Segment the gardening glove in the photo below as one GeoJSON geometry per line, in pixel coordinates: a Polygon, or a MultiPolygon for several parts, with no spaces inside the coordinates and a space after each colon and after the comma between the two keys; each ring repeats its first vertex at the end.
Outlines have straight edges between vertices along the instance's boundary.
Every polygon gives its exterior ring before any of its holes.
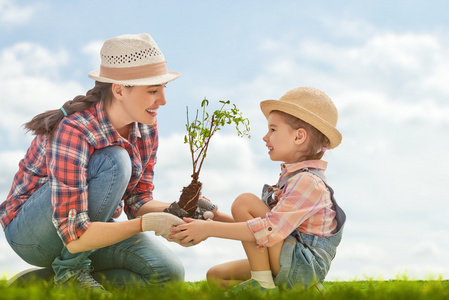
{"type": "Polygon", "coordinates": [[[148,231],[154,231],[155,235],[164,237],[167,240],[171,242],[175,242],[183,246],[188,247],[194,245],[190,242],[186,244],[181,244],[179,239],[170,239],[169,236],[171,234],[170,229],[174,226],[186,223],[183,220],[176,216],[169,213],[161,212],[159,213],[148,213],[141,216],[141,232],[148,231]]]}
{"type": "Polygon", "coordinates": [[[198,200],[198,207],[199,207],[212,212],[216,212],[218,210],[218,206],[214,204],[207,198],[203,196],[200,196],[198,200]]]}
{"type": "Polygon", "coordinates": [[[214,204],[207,198],[203,196],[200,196],[198,200],[198,202],[197,206],[201,209],[206,210],[203,214],[203,218],[206,220],[212,220],[214,217],[214,211],[215,213],[218,209],[218,206],[214,204]]]}

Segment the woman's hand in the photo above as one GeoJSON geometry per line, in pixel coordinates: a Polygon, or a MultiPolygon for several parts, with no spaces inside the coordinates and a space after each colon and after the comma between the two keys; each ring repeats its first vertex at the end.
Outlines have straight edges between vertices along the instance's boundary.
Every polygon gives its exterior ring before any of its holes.
{"type": "Polygon", "coordinates": [[[198,244],[205,240],[209,237],[208,232],[208,225],[214,221],[209,221],[199,220],[188,218],[182,218],[186,223],[174,227],[170,230],[172,234],[168,238],[173,239],[180,240],[180,244],[185,244],[190,242],[194,245],[198,244]]]}
{"type": "Polygon", "coordinates": [[[159,213],[155,212],[156,213],[148,213],[141,216],[140,228],[142,232],[145,231],[154,231],[155,235],[164,237],[167,240],[171,242],[175,242],[183,246],[187,247],[192,246],[192,243],[181,243],[179,239],[172,239],[168,237],[171,233],[170,229],[177,225],[184,224],[184,221],[172,214],[163,212],[159,213]]]}

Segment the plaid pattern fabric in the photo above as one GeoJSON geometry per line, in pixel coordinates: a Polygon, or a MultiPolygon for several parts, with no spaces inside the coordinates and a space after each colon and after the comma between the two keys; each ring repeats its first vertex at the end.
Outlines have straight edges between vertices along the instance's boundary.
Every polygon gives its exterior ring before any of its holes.
{"type": "MultiPolygon", "coordinates": [[[[296,175],[288,179],[283,189],[278,189],[276,184],[274,187],[274,196],[277,203],[267,215],[265,218],[257,218],[247,221],[249,228],[253,233],[260,249],[274,245],[283,240],[296,229],[304,233],[316,235],[322,237],[327,237],[331,235],[335,229],[337,224],[335,217],[336,213],[332,208],[332,203],[330,193],[324,183],[316,176],[308,172],[301,172],[296,175]]],[[[305,168],[314,168],[322,172],[326,169],[327,163],[320,160],[315,160],[291,164],[283,164],[281,167],[281,174],[278,183],[284,178],[293,172],[305,168]]]]}
{"type": "Polygon", "coordinates": [[[147,125],[133,122],[130,132],[129,140],[123,139],[112,126],[105,113],[102,100],[90,109],[82,112],[75,113],[64,118],[60,123],[51,142],[44,136],[36,136],[23,159],[19,162],[19,170],[15,175],[11,190],[6,201],[0,205],[0,221],[4,229],[18,213],[22,206],[33,193],[48,181],[52,191],[53,221],[59,235],[65,244],[77,239],[90,225],[88,214],[88,186],[87,179],[89,159],[94,151],[112,145],[117,145],[126,149],[130,156],[132,164],[132,175],[121,204],[114,213],[114,219],[119,216],[124,208],[128,218],[133,218],[142,205],[151,200],[154,187],[153,182],[153,173],[158,145],[158,137],[157,124],[147,125]]]}

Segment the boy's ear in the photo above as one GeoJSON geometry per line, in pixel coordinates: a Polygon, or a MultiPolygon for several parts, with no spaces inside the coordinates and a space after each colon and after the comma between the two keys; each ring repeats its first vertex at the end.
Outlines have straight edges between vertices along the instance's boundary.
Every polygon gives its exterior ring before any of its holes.
{"type": "Polygon", "coordinates": [[[295,143],[299,145],[305,142],[307,138],[307,132],[304,128],[300,128],[296,130],[296,132],[295,143]]]}

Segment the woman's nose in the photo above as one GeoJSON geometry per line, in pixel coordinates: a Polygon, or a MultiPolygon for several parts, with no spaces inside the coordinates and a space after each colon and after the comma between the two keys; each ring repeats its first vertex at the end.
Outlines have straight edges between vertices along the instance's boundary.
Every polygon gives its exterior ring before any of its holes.
{"type": "Polygon", "coordinates": [[[165,92],[158,100],[159,105],[163,106],[164,105],[166,104],[165,92]]]}

